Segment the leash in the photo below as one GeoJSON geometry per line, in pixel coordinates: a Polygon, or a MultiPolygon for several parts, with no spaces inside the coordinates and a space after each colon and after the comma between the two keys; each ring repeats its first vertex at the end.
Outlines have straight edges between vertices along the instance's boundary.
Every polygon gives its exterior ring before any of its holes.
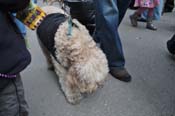
{"type": "Polygon", "coordinates": [[[68,23],[68,30],[67,35],[69,39],[71,39],[72,33],[72,20],[71,16],[69,16],[68,23]]]}
{"type": "MultiPolygon", "coordinates": [[[[60,0],[59,2],[62,9],[63,9],[64,13],[64,15],[67,15],[68,13],[68,29],[67,33],[68,39],[71,39],[72,33],[72,18],[69,12],[67,12],[66,7],[66,5],[65,5],[63,0],[60,0]]],[[[44,0],[43,1],[47,3],[45,4],[48,4],[48,0],[44,0]]]]}
{"type": "Polygon", "coordinates": [[[63,8],[64,14],[64,15],[68,14],[68,29],[67,33],[68,39],[71,39],[72,35],[72,18],[69,12],[67,12],[66,7],[66,6],[62,0],[60,3],[62,10],[63,8]]]}

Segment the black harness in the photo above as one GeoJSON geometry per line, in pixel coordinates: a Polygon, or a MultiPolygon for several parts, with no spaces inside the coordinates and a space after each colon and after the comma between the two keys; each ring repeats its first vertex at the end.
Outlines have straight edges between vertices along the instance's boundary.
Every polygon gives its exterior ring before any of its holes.
{"type": "Polygon", "coordinates": [[[67,17],[63,14],[58,13],[54,13],[54,14],[47,15],[40,25],[37,30],[37,34],[40,40],[43,44],[53,56],[55,59],[56,57],[55,52],[56,50],[54,46],[55,45],[55,41],[54,40],[55,34],[61,23],[65,22],[67,19],[67,17]]]}

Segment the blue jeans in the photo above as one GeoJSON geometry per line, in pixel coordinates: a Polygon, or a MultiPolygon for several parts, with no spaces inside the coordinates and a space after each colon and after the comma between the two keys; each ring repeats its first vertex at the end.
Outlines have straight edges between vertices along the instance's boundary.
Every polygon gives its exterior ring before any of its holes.
{"type": "Polygon", "coordinates": [[[106,55],[107,56],[108,62],[110,68],[124,68],[125,62],[122,46],[120,38],[118,31],[119,24],[120,24],[122,20],[129,5],[130,1],[131,0],[95,0],[96,16],[96,29],[94,37],[96,41],[99,41],[102,49],[103,51],[106,55]]]}

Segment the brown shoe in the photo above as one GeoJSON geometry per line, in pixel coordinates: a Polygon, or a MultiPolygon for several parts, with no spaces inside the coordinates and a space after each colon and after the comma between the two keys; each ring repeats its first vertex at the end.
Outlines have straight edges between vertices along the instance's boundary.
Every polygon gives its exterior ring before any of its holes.
{"type": "Polygon", "coordinates": [[[110,74],[115,78],[125,82],[130,82],[131,80],[131,76],[124,67],[124,69],[112,68],[110,68],[110,74]]]}

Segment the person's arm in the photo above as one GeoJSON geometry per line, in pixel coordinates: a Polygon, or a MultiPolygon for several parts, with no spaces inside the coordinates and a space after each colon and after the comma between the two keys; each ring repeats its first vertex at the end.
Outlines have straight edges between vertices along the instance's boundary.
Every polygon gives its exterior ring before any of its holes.
{"type": "Polygon", "coordinates": [[[16,12],[23,9],[27,7],[30,1],[31,0],[0,0],[0,10],[8,12],[8,11],[12,12],[16,12]]]}

